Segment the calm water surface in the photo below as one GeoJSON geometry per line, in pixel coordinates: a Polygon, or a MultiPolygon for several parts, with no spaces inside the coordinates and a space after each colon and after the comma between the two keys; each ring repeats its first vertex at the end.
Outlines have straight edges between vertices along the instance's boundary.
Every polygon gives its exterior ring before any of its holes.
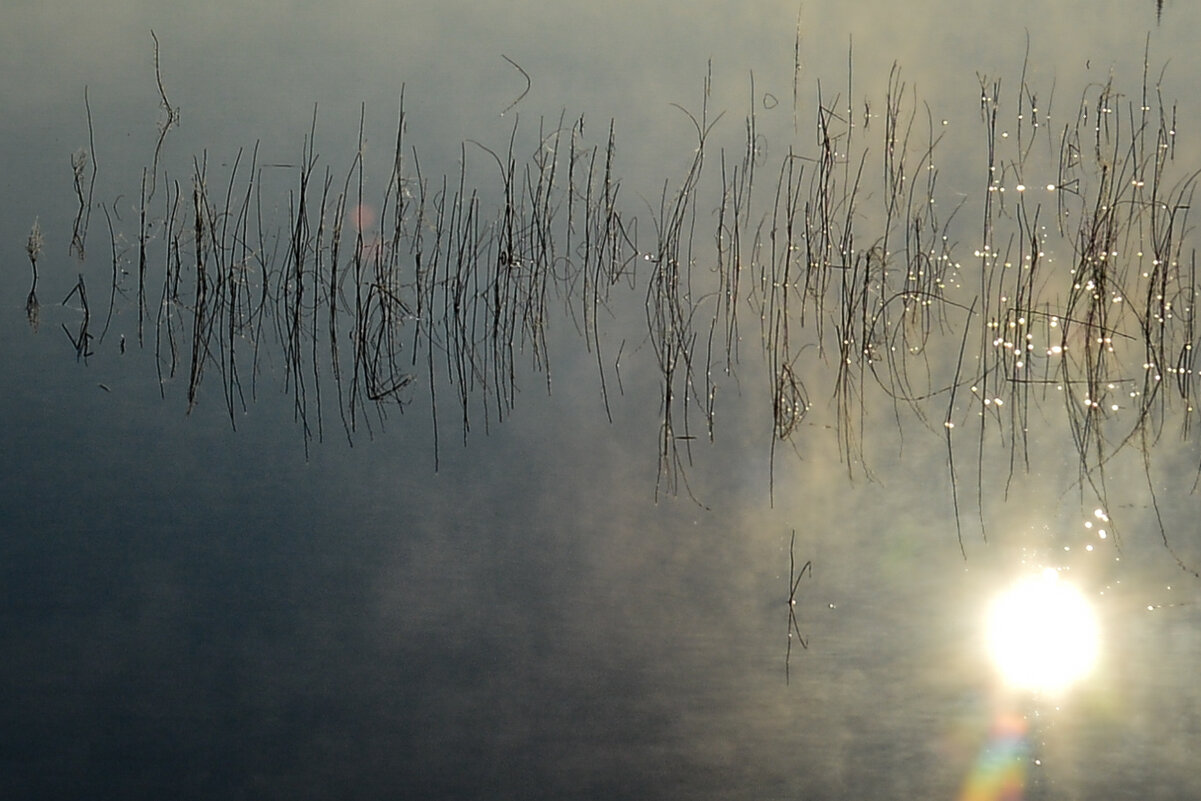
{"type": "Polygon", "coordinates": [[[1200,159],[1195,7],[1145,2],[987,4],[969,13],[957,2],[784,4],[376,3],[361,0],[330,9],[294,5],[15,4],[0,30],[2,458],[0,502],[0,796],[16,798],[1000,798],[1010,780],[1029,798],[1186,798],[1201,792],[1193,760],[1201,745],[1196,509],[1194,246],[1188,208],[1200,159]],[[990,599],[1017,575],[1050,565],[1074,581],[1094,605],[1103,633],[1096,669],[1062,697],[1004,691],[986,655],[981,622],[990,599]]]}

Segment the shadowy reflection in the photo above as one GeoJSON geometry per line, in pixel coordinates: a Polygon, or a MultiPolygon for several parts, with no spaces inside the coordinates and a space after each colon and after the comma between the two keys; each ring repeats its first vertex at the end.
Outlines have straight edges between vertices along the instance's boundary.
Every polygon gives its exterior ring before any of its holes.
{"type": "MultiPolygon", "coordinates": [[[[167,116],[150,167],[143,171],[135,256],[114,249],[107,335],[115,304],[137,303],[137,343],[153,351],[161,385],[185,373],[188,409],[202,401],[202,387],[216,381],[233,426],[268,355],[278,356],[306,449],[336,428],[349,440],[382,424],[389,408],[427,408],[437,470],[441,435],[451,429],[463,440],[506,419],[531,375],[552,386],[551,320],[569,319],[582,343],[610,421],[613,393],[623,394],[622,360],[650,358],[659,381],[658,492],[687,493],[694,443],[719,436],[719,404],[745,399],[744,379],[771,399],[764,426],[773,466],[777,447],[811,435],[815,399],[831,398],[832,429],[849,476],[872,474],[862,438],[867,418],[881,404],[900,426],[927,431],[943,441],[958,520],[958,447],[1007,450],[1012,473],[1030,465],[1029,418],[1034,412],[1058,421],[1075,445],[1083,484],[1104,502],[1104,464],[1123,447],[1150,449],[1165,425],[1186,424],[1195,393],[1193,300],[1198,284],[1186,216],[1198,173],[1175,162],[1175,106],[1160,96],[1138,107],[1115,78],[1085,88],[1062,130],[1049,129],[1051,92],[1024,81],[1015,95],[1002,95],[1000,79],[980,76],[979,117],[987,146],[984,181],[953,175],[969,193],[942,188],[943,152],[966,149],[892,68],[879,127],[859,129],[853,99],[817,102],[810,131],[769,130],[752,102],[741,123],[741,148],[726,148],[706,90],[699,109],[680,109],[691,133],[684,172],[666,178],[657,207],[627,201],[615,165],[615,124],[600,141],[588,138],[584,115],[539,121],[535,136],[514,123],[504,150],[464,140],[456,172],[431,175],[407,142],[403,91],[390,170],[382,188],[369,184],[362,146],[344,175],[322,166],[309,133],[298,165],[263,164],[256,144],[219,172],[203,153],[182,177],[158,163],[163,139],[179,121],[158,79],[167,116]],[[276,190],[284,199],[275,207],[263,195],[276,190]],[[270,219],[271,207],[287,208],[284,219],[270,219]]],[[[94,155],[82,151],[71,158],[80,205],[72,243],[81,258],[94,177],[94,155]]],[[[81,305],[82,323],[69,335],[78,359],[92,352],[83,274],[67,299],[81,305]]],[[[31,290],[28,316],[36,327],[36,298],[31,290]]]]}

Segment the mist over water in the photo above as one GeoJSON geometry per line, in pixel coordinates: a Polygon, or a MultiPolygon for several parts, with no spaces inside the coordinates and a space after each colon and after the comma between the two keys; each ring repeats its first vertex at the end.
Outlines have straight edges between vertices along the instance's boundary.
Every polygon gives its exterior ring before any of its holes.
{"type": "Polygon", "coordinates": [[[0,38],[0,145],[8,167],[0,216],[3,452],[0,781],[12,797],[783,798],[1089,796],[1171,799],[1195,794],[1196,600],[1195,259],[1190,208],[1198,168],[1191,9],[1174,4],[1021,4],[967,12],[952,3],[731,6],[420,4],[400,10],[360,1],[331,12],[258,3],[253,9],[112,7],[18,8],[0,38]],[[991,600],[1020,576],[1053,567],[1091,602],[1101,636],[1096,667],[1061,696],[1007,690],[988,656],[985,622],[991,600]]]}

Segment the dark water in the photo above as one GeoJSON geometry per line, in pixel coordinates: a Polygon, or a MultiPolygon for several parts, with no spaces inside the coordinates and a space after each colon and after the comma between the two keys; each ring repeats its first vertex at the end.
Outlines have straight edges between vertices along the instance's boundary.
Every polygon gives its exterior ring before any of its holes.
{"type": "Polygon", "coordinates": [[[1112,4],[1003,7],[970,15],[945,2],[917,9],[796,7],[450,6],[158,10],[130,3],[121,9],[17,7],[2,36],[0,146],[3,150],[0,561],[0,795],[15,798],[742,798],[1003,797],[982,766],[993,753],[1037,797],[1178,798],[1196,794],[1196,594],[1195,275],[1190,206],[1199,151],[1189,8],[1112,4]],[[1103,632],[1097,669],[1065,698],[1003,695],[984,653],[981,623],[988,600],[1017,574],[1056,566],[1094,602],[1103,632]],[[1016,738],[997,736],[1001,698],[1020,722],[1016,738]]]}

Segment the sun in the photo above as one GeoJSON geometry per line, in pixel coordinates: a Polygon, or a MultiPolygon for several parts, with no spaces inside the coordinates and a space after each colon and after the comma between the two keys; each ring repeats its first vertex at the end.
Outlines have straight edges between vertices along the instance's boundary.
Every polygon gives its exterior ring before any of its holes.
{"type": "Polygon", "coordinates": [[[1051,693],[1061,692],[1075,681],[1087,676],[1093,667],[1098,654],[1098,624],[1090,604],[1076,588],[1060,578],[1056,570],[1048,568],[1040,574],[1022,579],[998,597],[990,607],[987,622],[987,638],[990,655],[1005,681],[1016,688],[1051,693]]]}

